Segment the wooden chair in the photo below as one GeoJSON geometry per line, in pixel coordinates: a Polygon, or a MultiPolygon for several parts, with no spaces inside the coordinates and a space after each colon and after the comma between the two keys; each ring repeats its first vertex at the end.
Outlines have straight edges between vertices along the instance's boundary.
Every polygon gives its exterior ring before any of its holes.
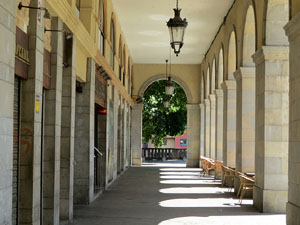
{"type": "Polygon", "coordinates": [[[215,179],[219,178],[217,177],[222,177],[222,170],[223,162],[218,160],[216,160],[215,163],[215,179]]]}
{"type": "Polygon", "coordinates": [[[248,177],[242,174],[240,174],[239,177],[241,184],[240,189],[241,187],[240,193],[239,204],[242,204],[242,200],[247,190],[248,191],[253,191],[253,188],[255,184],[255,180],[248,177]]]}
{"type": "Polygon", "coordinates": [[[234,185],[235,170],[229,167],[223,165],[222,168],[223,173],[222,186],[223,187],[225,183],[226,178],[229,177],[231,181],[231,182],[229,186],[229,190],[230,192],[234,185]]]}

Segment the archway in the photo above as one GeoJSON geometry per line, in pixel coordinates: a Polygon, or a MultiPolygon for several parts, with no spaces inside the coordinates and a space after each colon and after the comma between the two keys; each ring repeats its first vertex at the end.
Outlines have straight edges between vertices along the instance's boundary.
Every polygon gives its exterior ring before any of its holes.
{"type": "Polygon", "coordinates": [[[232,31],[230,35],[229,43],[228,56],[228,72],[227,76],[228,80],[234,80],[234,75],[233,75],[236,70],[236,63],[237,59],[236,52],[236,36],[234,31],[232,31]]]}
{"type": "MultiPolygon", "coordinates": [[[[199,104],[192,104],[193,100],[192,93],[188,85],[179,77],[175,75],[171,74],[172,80],[182,87],[185,93],[187,100],[187,150],[188,148],[186,161],[187,167],[199,167],[199,160],[200,154],[199,150],[200,146],[199,140],[200,132],[200,115],[199,104]]],[[[142,157],[141,151],[142,141],[142,110],[143,106],[142,102],[136,102],[132,109],[132,116],[134,119],[132,122],[132,133],[136,134],[132,136],[131,142],[132,144],[132,160],[134,165],[140,165],[142,157]]],[[[148,80],[144,81],[140,88],[138,92],[139,100],[143,97],[146,90],[153,82],[166,79],[165,74],[160,74],[151,76],[148,80]]]]}
{"type": "Polygon", "coordinates": [[[236,167],[236,96],[236,82],[234,77],[234,73],[236,70],[236,64],[237,60],[236,51],[236,36],[234,30],[230,34],[229,42],[228,57],[228,70],[227,79],[224,84],[224,119],[225,121],[223,129],[224,129],[224,136],[225,140],[224,141],[223,160],[225,165],[232,167],[236,167]]]}
{"type": "MultiPolygon", "coordinates": [[[[245,15],[245,21],[243,37],[242,60],[242,67],[234,73],[234,74],[236,80],[237,92],[236,129],[236,170],[243,173],[255,171],[255,66],[253,62],[252,57],[256,50],[256,27],[254,10],[252,5],[249,5],[245,15]]],[[[239,179],[235,179],[235,188],[237,192],[240,185],[239,179]]]]}

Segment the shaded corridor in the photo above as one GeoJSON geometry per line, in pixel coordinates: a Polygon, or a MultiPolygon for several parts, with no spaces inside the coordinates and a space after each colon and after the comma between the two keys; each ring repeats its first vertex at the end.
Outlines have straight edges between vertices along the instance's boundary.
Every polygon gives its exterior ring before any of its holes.
{"type": "Polygon", "coordinates": [[[281,225],[286,224],[285,219],[285,215],[276,215],[262,214],[256,211],[252,206],[252,200],[244,200],[242,206],[237,204],[238,201],[232,193],[229,193],[227,188],[221,188],[220,181],[216,181],[211,178],[200,176],[200,169],[195,169],[185,168],[185,164],[145,164],[141,167],[131,167],[91,205],[87,206],[76,206],[73,224],[77,225],[167,225],[187,225],[202,224],[208,225],[212,224],[217,225],[264,225],[268,224],[277,225],[281,225]]]}

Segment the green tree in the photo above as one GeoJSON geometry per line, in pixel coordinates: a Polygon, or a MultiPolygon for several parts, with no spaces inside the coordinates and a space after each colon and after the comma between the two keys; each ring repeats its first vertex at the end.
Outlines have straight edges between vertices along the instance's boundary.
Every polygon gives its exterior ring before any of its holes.
{"type": "Polygon", "coordinates": [[[165,96],[165,91],[164,80],[160,80],[155,82],[148,87],[144,94],[143,101],[144,105],[143,112],[143,134],[144,142],[148,143],[151,139],[153,144],[157,147],[163,145],[163,138],[167,136],[174,136],[181,135],[184,133],[187,120],[187,114],[186,105],[187,101],[185,93],[183,89],[176,83],[174,93],[170,101],[170,108],[165,108],[163,104],[163,99],[165,96]]]}

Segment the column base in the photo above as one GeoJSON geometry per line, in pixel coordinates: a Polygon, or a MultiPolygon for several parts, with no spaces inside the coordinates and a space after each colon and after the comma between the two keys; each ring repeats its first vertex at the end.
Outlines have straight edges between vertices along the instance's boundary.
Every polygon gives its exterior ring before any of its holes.
{"type": "Polygon", "coordinates": [[[189,168],[199,168],[199,159],[187,159],[186,162],[186,167],[189,168]]]}
{"type": "Polygon", "coordinates": [[[286,212],[287,220],[286,218],[287,224],[288,225],[296,225],[300,224],[300,207],[297,206],[290,202],[287,202],[286,209],[287,210],[286,212]]]}
{"type": "Polygon", "coordinates": [[[286,190],[266,190],[259,188],[261,187],[254,186],[253,195],[254,207],[258,209],[260,212],[267,213],[277,213],[282,214],[286,213],[286,204],[288,197],[288,191],[286,190]]]}
{"type": "Polygon", "coordinates": [[[141,166],[142,164],[142,159],[140,158],[138,159],[132,159],[132,165],[137,166],[141,166]]]}

